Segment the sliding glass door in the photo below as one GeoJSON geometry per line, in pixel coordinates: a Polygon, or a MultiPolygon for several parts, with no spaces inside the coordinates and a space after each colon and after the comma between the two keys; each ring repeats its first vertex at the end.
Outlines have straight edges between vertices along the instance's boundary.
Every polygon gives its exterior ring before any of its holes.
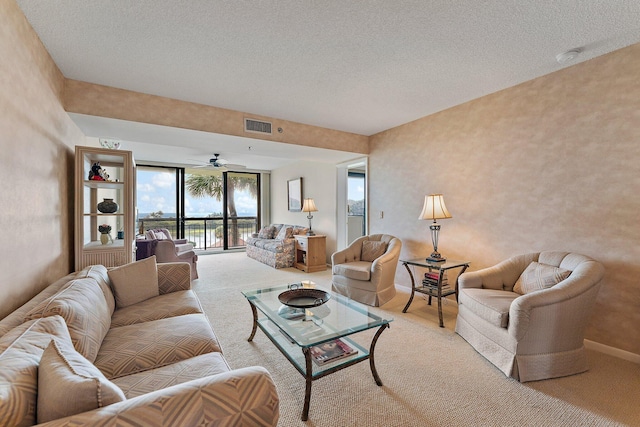
{"type": "Polygon", "coordinates": [[[159,227],[167,228],[171,231],[174,238],[185,238],[194,245],[196,249],[209,250],[221,250],[245,247],[247,238],[257,231],[259,207],[259,174],[253,173],[224,172],[206,168],[198,169],[168,168],[144,166],[138,166],[138,216],[141,230],[159,227]],[[175,201],[171,206],[169,200],[175,201]]]}

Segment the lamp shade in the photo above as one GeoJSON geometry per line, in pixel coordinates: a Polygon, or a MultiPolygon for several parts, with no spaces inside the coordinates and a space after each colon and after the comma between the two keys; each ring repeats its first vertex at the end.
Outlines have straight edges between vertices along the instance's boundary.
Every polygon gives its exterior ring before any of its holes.
{"type": "Polygon", "coordinates": [[[425,220],[447,219],[452,217],[445,205],[443,195],[441,194],[431,194],[425,197],[424,205],[421,213],[418,219],[425,220]]]}
{"type": "Polygon", "coordinates": [[[315,212],[319,210],[317,209],[314,201],[313,198],[305,198],[303,203],[302,212],[315,212]]]}

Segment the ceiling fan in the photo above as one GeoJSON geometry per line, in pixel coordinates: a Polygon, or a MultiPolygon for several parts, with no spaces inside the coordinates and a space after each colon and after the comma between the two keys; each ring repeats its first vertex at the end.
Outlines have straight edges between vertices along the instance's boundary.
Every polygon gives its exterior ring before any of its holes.
{"type": "Polygon", "coordinates": [[[204,168],[213,169],[217,171],[224,172],[230,169],[243,169],[247,166],[236,164],[231,164],[226,160],[219,158],[220,154],[214,152],[214,157],[210,159],[208,163],[196,166],[193,168],[204,168]]]}

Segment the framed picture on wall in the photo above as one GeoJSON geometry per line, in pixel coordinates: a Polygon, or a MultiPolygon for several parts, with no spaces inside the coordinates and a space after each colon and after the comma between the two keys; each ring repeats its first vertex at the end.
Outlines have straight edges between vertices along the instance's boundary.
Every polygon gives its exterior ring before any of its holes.
{"type": "Polygon", "coordinates": [[[302,177],[296,179],[288,180],[288,210],[294,212],[300,212],[302,208],[302,177]]]}

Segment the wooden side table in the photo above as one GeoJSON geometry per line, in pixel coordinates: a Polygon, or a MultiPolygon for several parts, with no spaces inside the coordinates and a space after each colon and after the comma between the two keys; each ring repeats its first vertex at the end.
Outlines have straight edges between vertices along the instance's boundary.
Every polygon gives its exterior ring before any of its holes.
{"type": "Polygon", "coordinates": [[[432,297],[437,298],[438,304],[439,326],[444,327],[442,308],[442,298],[453,294],[458,295],[458,277],[469,267],[470,261],[465,261],[447,260],[444,262],[433,262],[427,261],[423,258],[408,260],[400,260],[407,270],[410,276],[412,288],[410,297],[406,305],[403,310],[405,314],[413,300],[416,291],[429,296],[428,303],[430,306],[432,297]],[[460,268],[461,270],[456,279],[454,288],[443,289],[443,280],[446,270],[460,268]],[[429,273],[436,273],[430,278],[426,278],[417,285],[412,271],[409,266],[415,266],[427,269],[429,273]]]}
{"type": "Polygon", "coordinates": [[[295,235],[295,257],[294,264],[295,268],[302,270],[308,273],[312,272],[323,271],[326,269],[326,236],[322,235],[309,236],[305,235],[295,235]]]}

